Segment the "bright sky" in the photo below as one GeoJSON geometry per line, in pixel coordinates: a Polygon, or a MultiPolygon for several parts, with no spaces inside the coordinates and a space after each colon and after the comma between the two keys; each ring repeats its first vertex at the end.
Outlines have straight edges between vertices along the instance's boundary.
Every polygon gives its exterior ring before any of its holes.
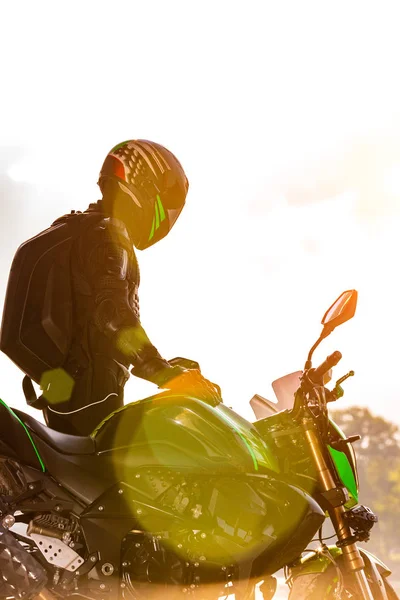
{"type": "MultiPolygon", "coordinates": [[[[168,1],[60,2],[14,0],[1,8],[0,183],[1,252],[0,284],[4,290],[13,253],[21,242],[48,226],[57,217],[73,208],[82,210],[99,196],[96,185],[99,169],[109,148],[128,138],[147,138],[164,144],[178,156],[191,180],[187,206],[168,239],[138,255],[142,273],[141,298],[142,323],[160,352],[167,358],[179,355],[198,359],[205,376],[220,383],[226,403],[248,418],[253,416],[247,403],[255,392],[272,398],[271,380],[302,368],[309,348],[319,335],[321,316],[343,289],[358,289],[359,304],[355,319],[334,332],[315,354],[316,364],[337,348],[345,356],[336,371],[337,378],[353,367],[357,376],[347,383],[343,403],[367,404],[373,411],[400,423],[400,397],[397,388],[400,289],[398,283],[400,212],[400,90],[398,78],[398,2],[312,1],[168,1]]],[[[20,371],[4,356],[0,356],[0,396],[11,405],[24,409],[20,371]]],[[[128,402],[152,393],[154,387],[132,378],[125,388],[128,402]]]]}

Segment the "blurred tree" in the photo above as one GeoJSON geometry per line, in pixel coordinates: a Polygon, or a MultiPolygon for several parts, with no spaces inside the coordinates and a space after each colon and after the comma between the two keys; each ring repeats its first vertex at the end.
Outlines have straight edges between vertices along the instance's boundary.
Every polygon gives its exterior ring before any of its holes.
{"type": "Polygon", "coordinates": [[[341,427],[346,434],[350,435],[356,431],[362,438],[355,447],[359,460],[370,459],[371,457],[383,452],[386,457],[400,457],[400,432],[397,426],[381,417],[372,415],[368,408],[355,406],[347,409],[331,411],[335,421],[341,427]]]}
{"type": "Polygon", "coordinates": [[[396,425],[379,416],[374,416],[366,407],[352,407],[347,409],[332,411],[332,417],[346,435],[360,434],[363,438],[354,447],[357,457],[360,483],[360,503],[370,507],[379,516],[379,522],[373,530],[367,548],[371,551],[377,553],[381,559],[386,560],[400,577],[400,542],[399,538],[400,524],[400,431],[396,425]]]}

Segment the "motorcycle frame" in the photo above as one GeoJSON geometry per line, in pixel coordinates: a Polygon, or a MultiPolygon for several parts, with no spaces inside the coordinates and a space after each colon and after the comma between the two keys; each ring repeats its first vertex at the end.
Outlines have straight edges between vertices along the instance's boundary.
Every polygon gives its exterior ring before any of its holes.
{"type": "MultiPolygon", "coordinates": [[[[101,593],[103,598],[118,598],[122,581],[120,577],[121,547],[129,531],[141,529],[137,517],[133,511],[127,510],[127,505],[133,502],[133,495],[127,485],[121,482],[114,485],[108,489],[91,504],[85,505],[72,494],[59,485],[48,472],[41,472],[18,461],[19,466],[27,481],[27,490],[18,498],[13,499],[10,512],[14,514],[19,511],[22,515],[17,520],[24,522],[28,515],[34,515],[40,506],[40,512],[67,517],[74,516],[81,528],[88,553],[88,558],[79,568],[76,572],[65,572],[65,583],[70,582],[75,575],[82,575],[97,566],[99,578],[92,581],[98,588],[93,593],[101,593]],[[104,569],[104,565],[112,565],[112,571],[107,573],[104,569]],[[38,497],[42,497],[43,501],[39,503],[35,502],[38,497]]],[[[2,452],[2,458],[11,458],[2,452]]]]}

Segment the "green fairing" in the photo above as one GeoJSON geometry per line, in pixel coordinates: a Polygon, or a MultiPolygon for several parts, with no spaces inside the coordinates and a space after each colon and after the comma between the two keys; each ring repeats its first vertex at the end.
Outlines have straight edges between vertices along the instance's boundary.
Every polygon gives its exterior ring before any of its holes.
{"type": "MultiPolygon", "coordinates": [[[[300,486],[313,496],[319,485],[314,463],[308,447],[304,438],[304,433],[302,429],[292,418],[290,411],[284,410],[279,413],[258,421],[254,425],[262,437],[266,441],[270,448],[274,450],[274,454],[283,472],[287,474],[294,484],[300,486]]],[[[336,451],[328,447],[339,476],[343,484],[348,490],[350,498],[345,506],[348,510],[358,503],[358,487],[356,471],[356,463],[351,445],[347,444],[345,452],[336,451]]],[[[330,421],[330,432],[335,440],[345,439],[346,437],[331,419],[330,421]]]]}
{"type": "Polygon", "coordinates": [[[336,431],[342,439],[345,439],[347,437],[341,428],[330,418],[330,423],[331,425],[336,431]]]}
{"type": "Polygon", "coordinates": [[[38,450],[26,426],[25,425],[18,417],[14,412],[4,401],[0,399],[0,403],[7,409],[24,429],[33,447],[41,467],[42,471],[45,472],[46,470],[45,466],[42,460],[38,450]]]}
{"type": "Polygon", "coordinates": [[[338,472],[340,478],[343,484],[347,489],[350,493],[356,502],[358,502],[358,493],[357,486],[353,472],[352,468],[347,457],[343,452],[336,450],[329,446],[329,450],[338,472]]]}
{"type": "MultiPolygon", "coordinates": [[[[251,445],[237,425],[232,419],[222,412],[220,411],[219,413],[222,417],[239,435],[252,458],[255,471],[259,470],[256,454],[253,449],[251,445]]],[[[271,470],[277,470],[277,464],[275,461],[272,466],[271,470]]]]}
{"type": "Polygon", "coordinates": [[[276,473],[280,472],[278,462],[273,451],[258,433],[252,424],[222,404],[216,407],[212,407],[198,400],[176,396],[172,397],[167,392],[152,398],[128,405],[110,415],[100,424],[91,435],[97,439],[103,436],[105,431],[115,427],[114,448],[130,445],[135,456],[150,449],[153,459],[156,455],[160,464],[205,469],[220,468],[236,469],[257,472],[268,470],[276,473]],[[131,419],[136,425],[132,428],[131,419]]]}

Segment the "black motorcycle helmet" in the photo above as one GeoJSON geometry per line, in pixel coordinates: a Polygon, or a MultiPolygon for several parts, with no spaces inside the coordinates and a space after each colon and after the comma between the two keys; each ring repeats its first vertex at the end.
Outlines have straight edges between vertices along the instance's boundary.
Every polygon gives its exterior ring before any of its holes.
{"type": "Polygon", "coordinates": [[[175,156],[167,149],[161,145],[147,140],[128,140],[117,145],[108,154],[101,169],[98,183],[103,195],[104,206],[107,213],[123,220],[127,227],[135,247],[142,250],[151,246],[166,236],[172,228],[184,206],[188,188],[188,181],[181,165],[175,156]]]}

